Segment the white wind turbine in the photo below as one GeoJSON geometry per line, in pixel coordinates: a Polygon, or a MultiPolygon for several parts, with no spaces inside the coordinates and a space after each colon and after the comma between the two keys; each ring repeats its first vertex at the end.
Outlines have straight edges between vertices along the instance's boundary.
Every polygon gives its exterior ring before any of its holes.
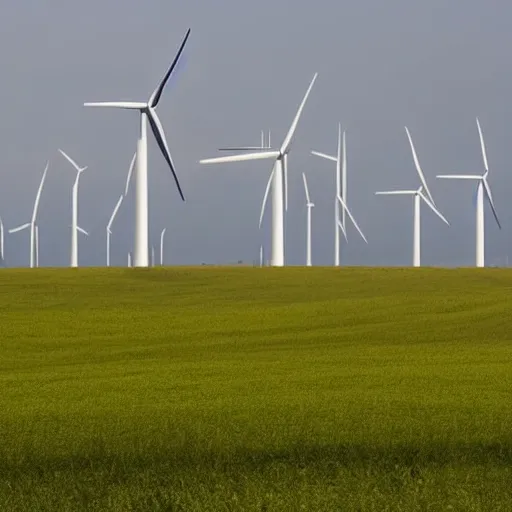
{"type": "Polygon", "coordinates": [[[480,124],[478,118],[476,120],[480,140],[482,155],[485,171],[482,175],[438,175],[437,178],[444,179],[478,180],[476,195],[476,267],[485,267],[485,234],[484,211],[484,194],[488,201],[499,229],[501,229],[501,225],[496,211],[490,187],[487,181],[487,177],[489,173],[488,163],[485,144],[480,124]]]}
{"type": "Polygon", "coordinates": [[[166,228],[165,228],[161,231],[160,240],[160,265],[163,266],[164,256],[164,238],[166,230],[166,228]]]}
{"type": "Polygon", "coordinates": [[[110,265],[110,238],[112,234],[111,228],[114,220],[123,200],[124,196],[121,194],[116,204],[108,223],[106,229],[106,263],[108,268],[110,265]]]}
{"type": "Polygon", "coordinates": [[[305,192],[307,203],[306,202],[307,210],[307,235],[306,244],[307,248],[306,253],[306,266],[312,266],[311,255],[311,211],[315,204],[311,202],[308,189],[306,176],[305,173],[302,173],[303,180],[305,192]]]}
{"type": "Polygon", "coordinates": [[[30,222],[9,230],[9,233],[13,233],[21,231],[30,227],[30,268],[34,268],[35,263],[38,264],[38,232],[36,223],[38,208],[42,190],[48,169],[49,165],[49,162],[47,162],[37,193],[30,222]]]}
{"type": "Polygon", "coordinates": [[[411,149],[414,161],[420,180],[421,184],[417,190],[400,190],[376,192],[376,195],[409,195],[414,197],[414,221],[413,244],[413,266],[417,267],[421,266],[421,243],[420,238],[421,234],[420,211],[420,204],[422,199],[436,215],[448,225],[449,223],[436,207],[432,196],[429,190],[418,160],[417,155],[408,128],[405,128],[411,149]]]}
{"type": "Polygon", "coordinates": [[[86,167],[79,167],[77,163],[68,155],[63,150],[59,149],[59,151],[71,164],[77,172],[76,178],[72,190],[72,213],[71,236],[71,242],[70,265],[72,267],[78,267],[78,232],[88,236],[88,233],[83,229],[78,226],[78,189],[80,174],[88,168],[86,167]]]}
{"type": "Polygon", "coordinates": [[[341,122],[338,127],[338,134],[337,155],[333,156],[315,151],[310,151],[314,155],[332,161],[336,163],[336,195],[334,201],[334,215],[335,243],[334,266],[340,266],[340,230],[345,233],[346,225],[346,220],[345,209],[342,209],[340,218],[340,204],[337,198],[340,196],[347,203],[347,170],[346,147],[346,136],[344,130],[342,135],[341,122]],[[340,228],[340,223],[344,227],[340,228]]]}
{"type": "Polygon", "coordinates": [[[131,161],[129,169],[125,186],[125,193],[119,197],[118,201],[115,206],[106,228],[106,234],[107,232],[106,241],[106,250],[107,266],[110,266],[110,240],[112,233],[111,228],[120,206],[124,198],[128,192],[130,180],[135,165],[136,157],[136,152],[131,161]]]}
{"type": "Polygon", "coordinates": [[[200,161],[201,164],[234,162],[265,159],[275,159],[273,170],[270,176],[265,194],[260,217],[260,226],[267,196],[272,183],[272,233],[271,266],[284,266],[284,222],[283,199],[283,171],[286,177],[287,168],[287,158],[291,147],[291,143],[301,115],[304,107],[318,74],[316,72],[305,95],[287,134],[279,150],[275,151],[263,151],[256,153],[251,153],[206,159],[200,161]]]}
{"type": "Polygon", "coordinates": [[[137,267],[148,267],[149,240],[148,235],[148,187],[147,164],[147,132],[146,121],[149,121],[151,129],[161,151],[173,175],[180,196],[184,201],[184,196],[176,174],[174,165],[165,136],[162,124],[155,110],[161,97],[164,88],[169,78],[175,69],[190,34],[190,28],[184,38],[173,62],[160,83],[151,95],[147,102],[103,102],[85,103],[84,106],[97,107],[110,107],[140,111],[140,135],[137,143],[136,174],[135,236],[134,245],[134,253],[133,264],[137,267]]]}

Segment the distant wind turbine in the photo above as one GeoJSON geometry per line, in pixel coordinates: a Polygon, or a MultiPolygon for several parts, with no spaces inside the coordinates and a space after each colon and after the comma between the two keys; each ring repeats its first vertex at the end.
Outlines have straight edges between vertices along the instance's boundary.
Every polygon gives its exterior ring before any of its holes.
{"type": "Polygon", "coordinates": [[[335,237],[334,260],[334,266],[340,266],[340,231],[346,231],[346,211],[342,208],[340,220],[340,204],[337,198],[340,196],[347,203],[347,170],[346,147],[346,136],[344,130],[342,135],[341,122],[338,126],[338,132],[337,155],[333,156],[315,151],[310,151],[314,155],[332,161],[336,163],[336,187],[334,203],[334,219],[335,237]],[[340,229],[340,222],[343,227],[343,229],[340,229]]]}
{"type": "Polygon", "coordinates": [[[485,171],[482,175],[438,175],[437,178],[444,179],[478,180],[476,195],[476,267],[485,267],[485,234],[484,211],[484,194],[490,206],[496,222],[500,230],[501,226],[497,213],[492,196],[491,190],[487,180],[489,169],[484,138],[478,118],[476,120],[479,135],[482,155],[485,171]]]}
{"type": "Polygon", "coordinates": [[[275,151],[265,151],[200,160],[201,164],[234,162],[267,159],[275,159],[273,170],[268,181],[260,216],[260,227],[262,219],[267,196],[272,183],[272,233],[271,266],[284,266],[284,220],[283,197],[283,173],[287,174],[287,160],[294,134],[296,129],[304,107],[318,74],[315,73],[286,136],[283,141],[279,150],[275,151]]]}
{"type": "Polygon", "coordinates": [[[311,202],[308,189],[306,176],[305,173],[302,173],[303,180],[305,192],[307,203],[306,202],[307,210],[307,238],[306,243],[307,247],[306,254],[306,266],[312,266],[311,255],[311,211],[315,204],[311,202]]]}
{"type": "Polygon", "coordinates": [[[123,200],[124,196],[121,194],[116,204],[108,223],[106,229],[106,263],[108,268],[110,265],[110,238],[112,234],[111,228],[114,220],[123,200]]]}
{"type": "Polygon", "coordinates": [[[48,169],[49,165],[48,161],[43,173],[34,204],[31,220],[30,222],[9,230],[9,233],[13,233],[21,231],[25,229],[30,228],[30,268],[34,268],[34,266],[38,256],[37,239],[36,240],[37,235],[36,224],[37,214],[42,190],[48,169]]]}
{"type": "Polygon", "coordinates": [[[78,193],[79,179],[82,172],[88,168],[86,167],[79,167],[75,161],[62,150],[60,148],[59,151],[71,164],[77,172],[76,178],[72,190],[72,213],[71,236],[71,242],[70,265],[72,267],[78,267],[78,231],[87,236],[89,234],[83,229],[78,226],[78,193]]]}
{"type": "Polygon", "coordinates": [[[111,251],[110,240],[112,233],[112,224],[115,218],[123,200],[126,196],[128,192],[130,180],[135,165],[136,157],[136,152],[132,158],[127,176],[125,187],[125,191],[124,196],[122,194],[119,198],[113,211],[106,228],[107,238],[106,254],[107,262],[107,266],[110,266],[110,255],[111,251]]]}
{"type": "Polygon", "coordinates": [[[162,124],[155,110],[161,97],[164,88],[169,78],[175,69],[190,34],[190,28],[184,38],[173,62],[160,83],[151,95],[147,102],[103,102],[85,103],[84,106],[97,107],[110,107],[135,110],[140,111],[140,136],[137,144],[136,189],[134,259],[134,267],[148,267],[149,238],[148,233],[148,187],[147,164],[147,132],[146,121],[148,121],[160,149],[173,175],[179,194],[184,202],[184,197],[175,169],[165,136],[162,124]]]}
{"type": "Polygon", "coordinates": [[[405,128],[411,149],[416,169],[420,179],[421,184],[417,190],[399,190],[376,192],[376,195],[409,195],[414,197],[414,222],[413,245],[413,266],[417,267],[421,266],[421,243],[420,239],[421,235],[420,210],[421,199],[422,199],[436,215],[449,226],[449,223],[436,207],[432,196],[429,190],[423,173],[420,166],[411,136],[407,127],[405,128]]]}
{"type": "Polygon", "coordinates": [[[164,238],[166,230],[166,228],[165,228],[161,231],[160,240],[160,265],[163,266],[164,256],[164,238]]]}

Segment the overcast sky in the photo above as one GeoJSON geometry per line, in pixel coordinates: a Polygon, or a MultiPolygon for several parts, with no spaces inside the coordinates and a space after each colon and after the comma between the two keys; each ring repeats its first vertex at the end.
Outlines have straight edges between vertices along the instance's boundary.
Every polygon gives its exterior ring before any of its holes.
{"type": "MultiPolygon", "coordinates": [[[[475,118],[479,116],[487,143],[491,185],[503,228],[500,233],[486,206],[486,264],[504,264],[510,251],[512,171],[507,164],[512,120],[510,57],[512,6],[511,0],[431,0],[425,3],[408,0],[259,0],[191,0],[176,2],[165,0],[7,0],[0,9],[0,46],[2,109],[0,128],[0,214],[7,229],[29,221],[36,192],[47,158],[51,163],[40,206],[41,265],[68,265],[73,171],[56,150],[62,148],[88,169],[81,177],[79,224],[92,234],[79,240],[81,265],[105,264],[105,226],[123,187],[139,129],[135,112],[83,108],[84,101],[123,100],[146,101],[173,58],[188,26],[192,29],[183,64],[166,89],[158,108],[187,201],[181,202],[171,176],[153,139],[149,139],[150,238],[157,247],[161,230],[166,227],[166,261],[175,264],[226,263],[257,260],[261,241],[270,249],[270,214],[265,218],[262,233],[258,228],[259,209],[272,163],[268,161],[206,166],[198,165],[199,159],[214,156],[223,144],[258,144],[260,129],[272,129],[273,144],[281,143],[314,72],[320,73],[303,114],[289,159],[290,203],[286,221],[286,263],[304,264],[306,209],[301,173],[306,171],[313,203],[313,264],[332,265],[334,238],[334,165],[309,155],[310,149],[335,153],[338,121],[347,131],[348,159],[348,203],[370,244],[366,245],[350,225],[348,229],[349,244],[343,246],[343,265],[411,265],[413,198],[375,196],[374,191],[392,188],[416,188],[419,184],[403,126],[408,125],[434,199],[452,225],[448,227],[426,208],[422,208],[422,263],[428,265],[474,265],[475,256],[474,183],[435,180],[437,173],[477,173],[483,170],[475,118]]],[[[126,255],[133,245],[133,195],[128,196],[113,227],[112,264],[126,265],[126,255]]],[[[28,265],[28,232],[6,235],[6,265],[28,265]]]]}

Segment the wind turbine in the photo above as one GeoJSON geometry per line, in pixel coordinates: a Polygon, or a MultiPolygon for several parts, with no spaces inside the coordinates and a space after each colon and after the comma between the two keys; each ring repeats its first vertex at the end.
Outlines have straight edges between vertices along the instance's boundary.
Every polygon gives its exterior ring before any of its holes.
{"type": "Polygon", "coordinates": [[[38,241],[38,235],[36,221],[38,208],[42,190],[48,169],[49,165],[49,162],[47,162],[37,193],[30,222],[9,230],[9,233],[13,233],[21,231],[30,227],[30,268],[34,268],[34,264],[38,259],[38,249],[37,245],[38,241]]]}
{"type": "Polygon", "coordinates": [[[275,159],[274,166],[268,182],[265,194],[260,217],[260,226],[267,196],[272,183],[272,238],[271,261],[272,266],[284,266],[284,225],[283,202],[283,170],[286,174],[288,156],[295,131],[304,107],[318,74],[315,73],[286,136],[281,145],[280,149],[276,151],[263,151],[256,153],[251,153],[206,159],[200,161],[201,164],[234,162],[267,159],[275,159]]]}
{"type": "Polygon", "coordinates": [[[107,235],[106,250],[107,266],[110,266],[110,238],[112,234],[111,228],[120,206],[124,198],[128,192],[130,180],[135,164],[136,158],[136,152],[132,158],[127,176],[125,187],[125,193],[120,196],[107,225],[106,230],[107,235]]]}
{"type": "Polygon", "coordinates": [[[302,174],[307,203],[306,202],[307,210],[307,238],[306,243],[307,247],[306,254],[306,266],[312,266],[311,257],[311,211],[315,204],[311,202],[308,189],[306,176],[304,172],[302,174]]]}
{"type": "Polygon", "coordinates": [[[154,267],[155,265],[155,252],[153,244],[151,247],[151,267],[154,267]]]}
{"type": "Polygon", "coordinates": [[[164,238],[166,230],[166,228],[164,228],[161,233],[160,238],[160,265],[163,266],[164,254],[164,238]]]}
{"type": "Polygon", "coordinates": [[[340,220],[340,204],[337,198],[338,196],[342,197],[345,202],[347,201],[347,170],[346,147],[346,136],[344,130],[342,134],[341,123],[339,123],[338,130],[338,134],[337,155],[333,156],[315,151],[310,151],[314,155],[336,163],[336,194],[334,202],[335,249],[334,260],[334,266],[340,266],[340,222],[343,227],[342,232],[346,229],[346,211],[342,208],[340,220]]]}
{"type": "Polygon", "coordinates": [[[337,153],[335,157],[327,154],[315,151],[311,151],[312,154],[336,163],[336,192],[334,213],[335,225],[335,245],[334,266],[340,266],[340,239],[339,232],[342,232],[347,242],[346,225],[346,215],[347,215],[362,238],[367,244],[368,242],[347,206],[347,169],[346,134],[341,128],[341,123],[338,124],[338,134],[337,153]]]}
{"type": "Polygon", "coordinates": [[[485,172],[481,175],[438,175],[437,178],[444,179],[478,180],[476,195],[476,267],[485,267],[485,234],[484,211],[484,194],[488,201],[499,229],[501,229],[501,225],[496,211],[490,187],[487,181],[487,177],[489,173],[488,163],[485,144],[480,124],[478,118],[476,118],[477,127],[478,129],[485,172]]]}
{"type": "Polygon", "coordinates": [[[137,267],[148,267],[148,259],[149,241],[148,234],[148,187],[147,164],[147,132],[146,121],[149,121],[151,129],[161,151],[171,171],[180,195],[183,201],[185,200],[175,169],[166,139],[162,124],[155,110],[158,104],[167,81],[175,69],[190,34],[189,28],[175,58],[162,80],[152,94],[147,102],[103,102],[85,103],[84,106],[97,107],[110,107],[140,111],[140,135],[137,143],[136,172],[135,238],[134,243],[134,253],[133,264],[137,267]]]}
{"type": "Polygon", "coordinates": [[[78,191],[79,179],[82,172],[88,168],[86,167],[79,167],[77,163],[68,155],[63,150],[59,149],[59,151],[71,164],[77,172],[76,178],[72,190],[72,214],[71,237],[71,246],[70,267],[78,267],[78,231],[87,236],[89,234],[83,229],[78,226],[78,191]]]}
{"type": "Polygon", "coordinates": [[[407,127],[405,127],[406,132],[412,152],[413,158],[421,184],[417,190],[399,190],[376,192],[376,195],[409,195],[414,197],[414,221],[413,244],[413,266],[417,267],[421,266],[420,255],[421,255],[420,238],[421,234],[420,211],[421,200],[423,200],[436,215],[449,226],[449,223],[436,207],[432,196],[429,190],[423,173],[420,166],[411,136],[407,127]]]}
{"type": "Polygon", "coordinates": [[[112,214],[107,225],[106,230],[106,251],[107,267],[111,266],[110,265],[110,238],[112,234],[111,227],[117,213],[121,205],[124,196],[121,194],[116,204],[112,214]]]}

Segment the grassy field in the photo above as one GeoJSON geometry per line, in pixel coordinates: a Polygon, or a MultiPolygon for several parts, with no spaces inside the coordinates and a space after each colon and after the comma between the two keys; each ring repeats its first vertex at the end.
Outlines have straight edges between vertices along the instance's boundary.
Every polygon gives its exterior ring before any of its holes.
{"type": "Polygon", "coordinates": [[[0,511],[328,511],[511,511],[512,507],[512,271],[494,269],[362,269],[157,268],[145,270],[126,269],[0,270],[0,511]]]}

